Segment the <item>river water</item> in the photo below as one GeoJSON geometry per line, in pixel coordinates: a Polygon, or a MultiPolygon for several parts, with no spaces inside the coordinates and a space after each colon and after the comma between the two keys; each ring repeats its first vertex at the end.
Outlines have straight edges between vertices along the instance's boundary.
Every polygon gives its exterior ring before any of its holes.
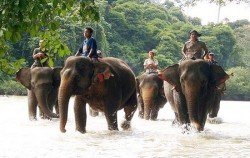
{"type": "MultiPolygon", "coordinates": [[[[222,101],[218,119],[222,123],[214,124],[206,123],[205,130],[200,133],[193,132],[187,133],[183,133],[179,127],[172,126],[172,122],[174,118],[174,114],[168,104],[161,110],[158,117],[158,121],[147,121],[137,118],[138,112],[136,112],[132,121],[132,129],[124,132],[120,127],[120,131],[108,131],[105,116],[93,117],[88,116],[86,130],[87,134],[81,134],[75,131],[73,107],[73,97],[70,101],[68,122],[66,127],[67,133],[60,133],[58,119],[48,120],[29,121],[28,117],[27,96],[0,96],[0,157],[13,158],[17,157],[34,158],[48,157],[65,158],[87,157],[92,158],[102,157],[104,158],[115,157],[134,158],[138,157],[142,158],[147,157],[151,158],[154,157],[160,158],[177,157],[207,157],[211,158],[216,157],[250,157],[250,102],[222,101]]],[[[122,122],[124,113],[119,110],[118,117],[119,124],[122,122]]]]}

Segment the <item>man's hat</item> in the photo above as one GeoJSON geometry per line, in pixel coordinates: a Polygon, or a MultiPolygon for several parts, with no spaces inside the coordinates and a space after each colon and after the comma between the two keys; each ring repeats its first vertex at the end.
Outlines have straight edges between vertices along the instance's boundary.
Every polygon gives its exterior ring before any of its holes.
{"type": "Polygon", "coordinates": [[[199,37],[203,34],[198,33],[196,30],[191,30],[189,33],[189,34],[194,33],[199,37]]]}
{"type": "Polygon", "coordinates": [[[209,55],[214,55],[214,53],[212,52],[210,52],[209,55]]]}

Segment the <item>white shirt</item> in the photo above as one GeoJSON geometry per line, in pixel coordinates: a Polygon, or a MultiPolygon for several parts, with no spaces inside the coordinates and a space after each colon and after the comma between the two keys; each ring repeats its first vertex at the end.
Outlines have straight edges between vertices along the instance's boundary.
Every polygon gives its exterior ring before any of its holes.
{"type": "MultiPolygon", "coordinates": [[[[144,61],[144,66],[152,64],[157,65],[158,65],[158,60],[156,59],[151,59],[149,58],[144,61]]],[[[147,68],[146,71],[148,73],[157,72],[157,69],[147,68]]]]}

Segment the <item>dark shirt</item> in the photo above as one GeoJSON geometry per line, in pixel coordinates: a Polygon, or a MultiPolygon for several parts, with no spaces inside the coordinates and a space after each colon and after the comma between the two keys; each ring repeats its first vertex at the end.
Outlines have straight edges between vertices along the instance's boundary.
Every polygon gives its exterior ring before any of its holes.
{"type": "Polygon", "coordinates": [[[96,58],[98,57],[97,52],[97,47],[96,40],[92,37],[88,39],[86,39],[84,40],[80,47],[78,51],[84,56],[88,56],[90,52],[91,48],[92,49],[94,50],[90,57],[91,58],[96,58]]]}
{"type": "Polygon", "coordinates": [[[214,60],[209,60],[209,62],[208,60],[209,64],[216,64],[214,65],[218,64],[218,62],[214,60]]]}

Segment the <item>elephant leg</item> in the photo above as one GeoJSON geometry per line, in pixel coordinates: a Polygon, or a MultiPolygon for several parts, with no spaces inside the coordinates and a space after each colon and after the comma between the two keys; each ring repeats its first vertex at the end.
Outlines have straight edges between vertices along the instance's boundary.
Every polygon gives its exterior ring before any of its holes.
{"type": "Polygon", "coordinates": [[[28,106],[29,120],[37,120],[36,116],[37,112],[37,104],[38,104],[35,94],[30,90],[28,90],[28,106]]]}
{"type": "Polygon", "coordinates": [[[177,125],[181,124],[180,123],[178,113],[174,112],[175,116],[175,118],[172,123],[172,126],[177,125]]]}
{"type": "Polygon", "coordinates": [[[57,99],[55,104],[55,108],[54,106],[56,113],[57,114],[59,114],[59,110],[58,99],[57,99]]]}
{"type": "Polygon", "coordinates": [[[117,111],[114,107],[116,106],[110,106],[113,108],[109,109],[108,109],[105,107],[104,111],[108,126],[108,130],[118,130],[117,114],[117,111]]]}
{"type": "Polygon", "coordinates": [[[130,128],[131,126],[131,124],[130,124],[134,114],[137,108],[136,104],[132,105],[129,105],[125,107],[124,106],[125,118],[126,119],[121,125],[121,127],[125,130],[130,128]]]}
{"type": "Polygon", "coordinates": [[[99,115],[99,112],[94,110],[90,107],[89,108],[89,112],[90,116],[95,117],[99,115]]]}
{"type": "Polygon", "coordinates": [[[140,94],[139,94],[137,98],[138,100],[138,109],[139,111],[138,116],[141,118],[143,118],[144,114],[144,107],[143,100],[140,94]]]}
{"type": "Polygon", "coordinates": [[[76,96],[75,98],[74,107],[75,118],[76,130],[82,133],[86,133],[86,121],[87,117],[86,112],[86,102],[83,100],[82,100],[80,96],[76,96]]]}
{"type": "Polygon", "coordinates": [[[218,94],[215,99],[215,103],[214,101],[213,105],[211,105],[212,107],[210,111],[209,112],[209,116],[210,118],[214,118],[217,117],[219,109],[220,109],[220,106],[221,94],[218,94]]]}

